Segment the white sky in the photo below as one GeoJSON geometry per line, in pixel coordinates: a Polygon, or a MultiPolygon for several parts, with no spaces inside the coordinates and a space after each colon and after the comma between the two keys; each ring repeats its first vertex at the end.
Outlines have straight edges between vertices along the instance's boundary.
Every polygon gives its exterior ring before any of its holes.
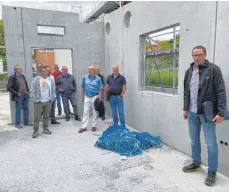
{"type": "MultiPolygon", "coordinates": [[[[155,40],[160,40],[158,41],[163,40],[168,40],[173,39],[173,28],[171,28],[166,30],[165,30],[155,33],[150,34],[149,36],[152,37],[152,38],[155,42],[155,40]],[[170,33],[171,34],[162,35],[166,33],[170,33]],[[158,37],[153,37],[156,36],[158,37]]],[[[180,26],[179,26],[174,29],[177,31],[179,31],[175,33],[178,34],[179,34],[180,26]]]]}
{"type": "MultiPolygon", "coordinates": [[[[58,1],[0,1],[0,5],[7,5],[12,6],[23,7],[39,9],[55,10],[58,11],[73,12],[80,13],[80,2],[81,4],[81,15],[82,19],[86,17],[93,9],[101,3],[101,1],[58,1]]],[[[2,15],[2,6],[0,6],[0,18],[2,15]]]]}

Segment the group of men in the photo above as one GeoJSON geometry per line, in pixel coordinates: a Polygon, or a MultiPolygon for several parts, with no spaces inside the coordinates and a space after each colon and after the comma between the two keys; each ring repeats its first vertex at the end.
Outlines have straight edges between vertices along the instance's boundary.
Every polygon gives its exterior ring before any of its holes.
{"type": "MultiPolygon", "coordinates": [[[[216,133],[216,124],[223,122],[227,111],[225,84],[223,78],[220,68],[214,64],[210,63],[206,58],[206,48],[202,46],[195,46],[192,51],[193,62],[187,70],[184,79],[184,99],[183,118],[188,120],[189,132],[191,140],[192,158],[193,162],[189,165],[182,168],[184,172],[192,172],[201,170],[201,150],[200,137],[201,125],[203,129],[208,151],[208,174],[204,184],[212,187],[215,183],[218,166],[218,147],[216,133]]],[[[79,133],[86,131],[88,122],[91,109],[93,114],[92,125],[92,131],[96,131],[97,127],[98,119],[94,104],[96,99],[104,101],[104,97],[110,104],[114,124],[118,124],[118,120],[117,109],[118,111],[121,125],[125,126],[124,110],[123,97],[126,91],[126,78],[119,73],[119,69],[116,64],[113,68],[113,73],[107,78],[105,86],[105,82],[104,77],[99,74],[96,75],[96,67],[90,66],[88,70],[88,74],[83,78],[81,86],[82,90],[81,95],[84,106],[83,122],[79,133]]],[[[47,74],[47,67],[42,67],[39,71],[41,76],[34,79],[31,86],[31,97],[34,103],[34,132],[33,137],[37,137],[40,119],[43,111],[44,133],[48,134],[52,133],[48,129],[48,119],[50,114],[51,102],[55,106],[54,102],[58,95],[58,90],[61,94],[64,106],[64,110],[66,115],[66,120],[69,120],[69,108],[68,101],[69,99],[73,107],[76,121],[80,119],[77,113],[76,98],[76,84],[73,76],[69,74],[66,67],[62,67],[62,73],[58,72],[58,66],[56,66],[56,71],[53,75],[55,78],[53,82],[50,77],[50,72],[47,74]]],[[[21,69],[18,65],[15,69],[15,74],[9,78],[8,89],[12,95],[12,100],[16,102],[16,127],[21,128],[20,122],[21,108],[23,105],[24,113],[24,124],[27,126],[31,125],[29,121],[28,102],[29,104],[29,88],[24,76],[21,73],[21,69]]],[[[60,106],[58,107],[59,115],[61,112],[60,106]]],[[[52,122],[56,122],[54,118],[52,122]]]]}
{"type": "MultiPolygon", "coordinates": [[[[51,120],[51,124],[61,124],[56,119],[55,114],[56,104],[58,108],[58,115],[61,115],[62,112],[60,100],[60,95],[61,97],[67,122],[70,120],[70,115],[69,100],[72,106],[75,118],[78,121],[82,121],[78,114],[76,100],[76,83],[74,77],[68,73],[68,68],[65,66],[62,67],[62,71],[60,71],[58,65],[55,65],[55,70],[51,75],[51,67],[38,63],[36,67],[36,76],[33,80],[29,89],[25,76],[22,73],[22,69],[18,64],[15,68],[15,73],[9,77],[8,86],[8,90],[11,94],[12,100],[16,102],[16,115],[15,120],[16,128],[22,128],[21,121],[21,109],[23,109],[24,115],[24,126],[34,126],[34,131],[32,137],[36,139],[39,135],[39,123],[42,118],[43,124],[43,133],[48,135],[52,132],[48,129],[49,123],[49,117],[51,120]],[[34,124],[29,123],[29,100],[30,96],[34,105],[34,124]]],[[[125,126],[124,113],[123,96],[126,90],[126,80],[119,72],[119,68],[116,64],[113,68],[113,73],[107,78],[107,82],[105,85],[105,78],[100,72],[100,68],[91,65],[88,70],[88,74],[83,78],[81,86],[82,91],[81,92],[82,101],[84,104],[84,110],[81,129],[78,131],[82,134],[87,128],[91,110],[93,115],[92,124],[92,130],[93,132],[97,130],[98,118],[98,113],[95,108],[95,103],[96,99],[104,105],[105,99],[110,102],[114,124],[118,124],[117,108],[118,109],[121,125],[125,126]],[[107,95],[109,95],[109,100],[107,96],[107,95]]],[[[105,120],[105,111],[101,119],[105,120]]]]}

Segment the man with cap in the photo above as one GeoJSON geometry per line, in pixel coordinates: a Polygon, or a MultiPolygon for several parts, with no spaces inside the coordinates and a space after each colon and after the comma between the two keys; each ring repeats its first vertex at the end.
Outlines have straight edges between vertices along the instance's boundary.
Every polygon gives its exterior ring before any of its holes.
{"type": "Polygon", "coordinates": [[[66,121],[69,121],[70,119],[69,101],[69,99],[71,103],[73,108],[75,118],[75,120],[80,121],[81,121],[80,117],[79,117],[77,112],[76,95],[76,83],[74,77],[70,74],[68,72],[68,68],[65,66],[63,66],[62,69],[62,73],[56,80],[56,85],[58,88],[61,94],[64,110],[66,117],[66,121]]]}
{"type": "Polygon", "coordinates": [[[22,70],[20,66],[18,65],[14,68],[15,72],[15,73],[9,77],[7,88],[7,89],[11,94],[11,100],[16,102],[16,111],[15,118],[16,128],[22,128],[21,121],[21,110],[23,107],[23,111],[24,125],[27,126],[32,126],[32,125],[29,121],[29,90],[27,82],[24,75],[22,74],[22,70]]]}

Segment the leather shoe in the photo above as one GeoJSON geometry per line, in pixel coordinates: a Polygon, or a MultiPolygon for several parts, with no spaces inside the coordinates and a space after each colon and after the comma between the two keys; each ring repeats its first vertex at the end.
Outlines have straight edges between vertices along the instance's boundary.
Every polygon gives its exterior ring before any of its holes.
{"type": "Polygon", "coordinates": [[[52,123],[50,124],[59,124],[61,123],[55,120],[50,122],[52,123]]]}
{"type": "Polygon", "coordinates": [[[76,115],[75,120],[80,121],[81,121],[81,119],[78,115],[77,117],[76,115]]]}
{"type": "Polygon", "coordinates": [[[86,131],[86,128],[83,129],[82,127],[78,132],[78,133],[82,133],[86,131]]]}

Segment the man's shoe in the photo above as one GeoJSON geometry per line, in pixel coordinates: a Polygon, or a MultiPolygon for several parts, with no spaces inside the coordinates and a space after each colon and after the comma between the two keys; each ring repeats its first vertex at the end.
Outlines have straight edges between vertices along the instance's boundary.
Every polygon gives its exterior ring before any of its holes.
{"type": "Polygon", "coordinates": [[[68,117],[66,117],[66,121],[69,121],[71,119],[68,117]]]}
{"type": "Polygon", "coordinates": [[[58,112],[58,116],[59,116],[63,113],[60,112],[58,112]]]}
{"type": "Polygon", "coordinates": [[[183,171],[187,173],[198,171],[201,171],[202,169],[201,165],[197,165],[193,163],[189,165],[182,168],[183,171]]]}
{"type": "Polygon", "coordinates": [[[38,131],[34,131],[32,135],[32,138],[37,138],[39,135],[38,131]]]}
{"type": "Polygon", "coordinates": [[[61,123],[55,120],[54,120],[50,122],[52,123],[50,124],[59,124],[61,123]]]}
{"type": "Polygon", "coordinates": [[[19,129],[23,128],[22,125],[18,124],[19,125],[15,125],[15,128],[19,129]]]}
{"type": "Polygon", "coordinates": [[[78,115],[77,117],[76,115],[75,120],[80,121],[81,121],[81,119],[78,115]]]}
{"type": "Polygon", "coordinates": [[[96,127],[92,127],[92,132],[94,132],[98,129],[96,127]]]}
{"type": "Polygon", "coordinates": [[[86,131],[86,128],[83,129],[82,127],[78,132],[78,133],[82,133],[86,131]]]}
{"type": "Polygon", "coordinates": [[[215,185],[216,177],[216,173],[212,172],[208,172],[208,175],[205,181],[205,185],[210,186],[214,186],[215,185]]]}
{"type": "Polygon", "coordinates": [[[43,130],[43,133],[49,135],[51,134],[51,131],[50,130],[46,128],[46,129],[43,130]]]}
{"type": "Polygon", "coordinates": [[[105,119],[105,115],[103,118],[102,116],[102,121],[106,120],[105,119]]]}
{"type": "Polygon", "coordinates": [[[25,124],[25,126],[33,126],[33,124],[32,123],[29,123],[25,124]]]}

